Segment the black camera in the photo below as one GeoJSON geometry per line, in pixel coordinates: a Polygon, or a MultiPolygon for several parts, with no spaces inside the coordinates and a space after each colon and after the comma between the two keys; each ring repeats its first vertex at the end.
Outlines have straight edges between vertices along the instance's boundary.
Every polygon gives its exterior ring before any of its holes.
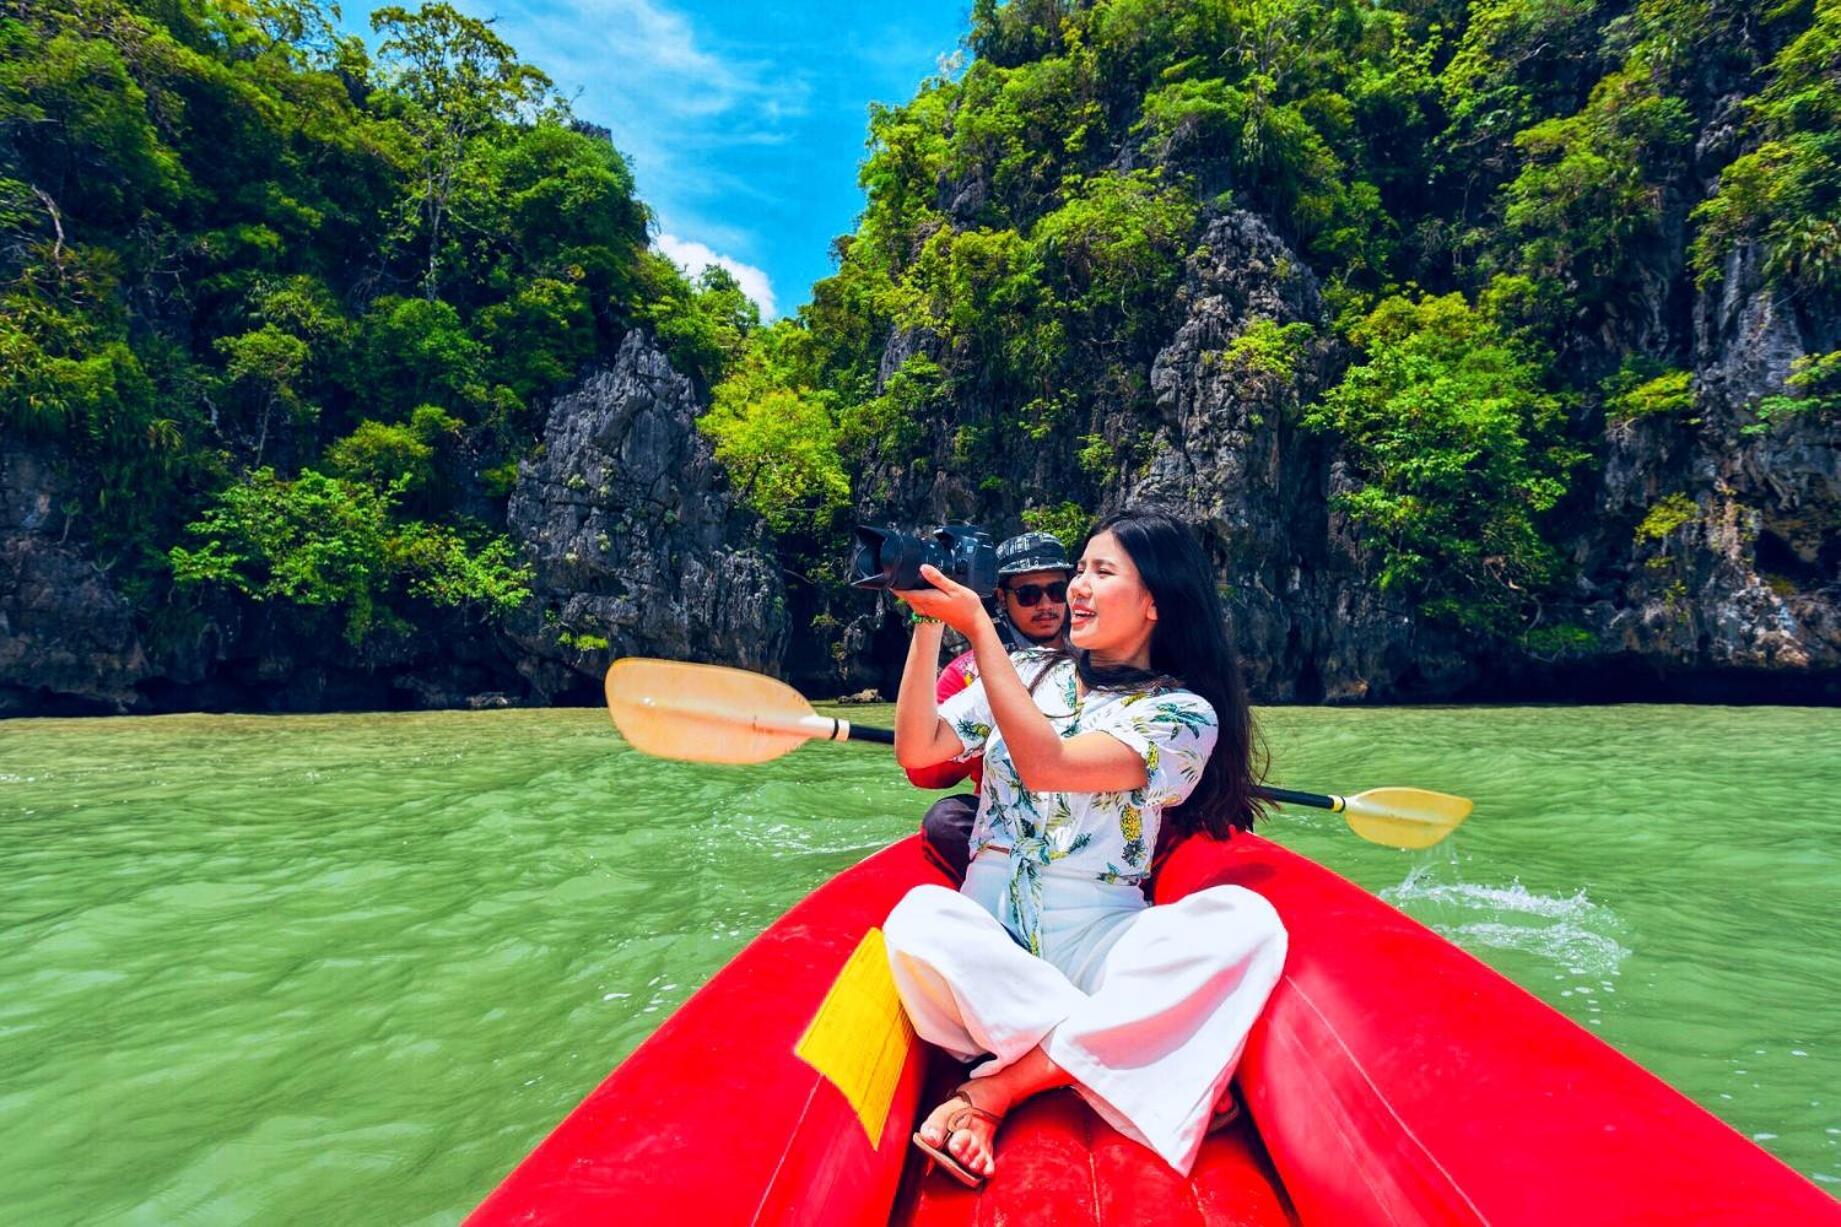
{"type": "Polygon", "coordinates": [[[918,572],[921,565],[932,565],[948,577],[987,598],[997,586],[996,551],[986,531],[976,526],[955,523],[911,534],[891,527],[857,526],[848,581],[857,588],[911,590],[930,587],[918,572]]]}

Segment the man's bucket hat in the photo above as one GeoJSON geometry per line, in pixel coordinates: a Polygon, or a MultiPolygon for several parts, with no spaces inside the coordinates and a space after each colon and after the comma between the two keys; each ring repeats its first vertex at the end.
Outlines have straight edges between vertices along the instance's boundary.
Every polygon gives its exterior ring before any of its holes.
{"type": "Polygon", "coordinates": [[[1064,546],[1053,534],[1038,531],[1025,533],[1005,540],[997,548],[998,577],[1047,570],[1073,571],[1064,546]]]}

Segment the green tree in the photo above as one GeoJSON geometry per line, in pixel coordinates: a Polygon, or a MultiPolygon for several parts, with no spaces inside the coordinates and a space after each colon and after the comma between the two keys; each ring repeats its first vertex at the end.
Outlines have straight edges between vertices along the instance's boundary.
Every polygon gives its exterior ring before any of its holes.
{"type": "MultiPolygon", "coordinates": [[[[186,527],[223,513],[222,496],[283,509],[352,489],[387,495],[391,507],[375,534],[355,522],[337,535],[384,576],[368,597],[396,618],[427,617],[426,599],[493,580],[466,560],[508,557],[459,507],[490,521],[502,516],[510,472],[536,442],[533,408],[613,350],[663,297],[697,306],[697,294],[666,260],[646,255],[647,212],[608,133],[579,122],[491,27],[440,5],[379,13],[380,57],[336,30],[336,11],[308,0],[199,0],[153,5],[113,0],[35,0],[0,13],[0,433],[8,446],[29,442],[66,476],[60,531],[130,595],[145,630],[168,610],[174,546],[199,556],[209,545],[186,527]],[[238,470],[274,468],[266,486],[238,470]]],[[[309,606],[302,587],[256,585],[253,560],[237,571],[268,600],[309,606]]],[[[706,304],[721,361],[734,351],[719,290],[706,304]]]]}
{"type": "Polygon", "coordinates": [[[1598,83],[1587,106],[1576,115],[1542,122],[1519,133],[1515,142],[1528,160],[1519,175],[1506,187],[1504,219],[1509,232],[1521,239],[1521,264],[1535,274],[1559,278],[1568,289],[1602,297],[1622,279],[1639,240],[1654,233],[1661,219],[1667,183],[1686,169],[1677,151],[1691,140],[1692,114],[1681,99],[1658,94],[1651,65],[1640,63],[1598,83]]]}
{"type": "Polygon", "coordinates": [[[492,356],[489,365],[493,381],[508,388],[523,405],[577,377],[594,352],[596,340],[592,307],[587,292],[579,285],[540,276],[521,287],[508,299],[478,312],[479,332],[492,356]]]}
{"type": "Polygon", "coordinates": [[[822,395],[781,387],[764,386],[744,376],[718,386],[712,409],[699,420],[698,427],[714,441],[716,457],[731,475],[742,498],[777,532],[828,528],[831,519],[848,504],[850,485],[840,462],[834,418],[822,395]]]}
{"type": "Polygon", "coordinates": [[[1182,260],[1188,253],[1196,229],[1197,209],[1186,193],[1163,184],[1154,172],[1139,171],[1124,175],[1105,175],[1081,184],[1065,205],[1040,219],[1032,236],[1034,246],[1059,297],[1068,302],[1095,334],[1104,335],[1116,329],[1133,335],[1145,332],[1167,319],[1182,260]]]}
{"type": "Polygon", "coordinates": [[[1056,537],[1071,554],[1079,550],[1092,530],[1096,517],[1076,503],[1065,501],[1055,505],[1025,508],[1020,517],[1029,530],[1047,532],[1056,537]]]}
{"type": "Polygon", "coordinates": [[[227,376],[234,387],[242,389],[257,407],[257,435],[252,464],[260,467],[275,409],[280,408],[294,421],[311,421],[316,409],[299,395],[296,386],[307,364],[310,350],[304,341],[270,324],[239,336],[218,338],[215,346],[225,359],[227,376]]]}
{"type": "Polygon", "coordinates": [[[474,411],[487,403],[488,393],[484,377],[491,350],[472,335],[455,307],[445,301],[387,297],[377,301],[360,325],[361,355],[354,395],[370,398],[379,408],[401,414],[418,404],[436,403],[451,410],[474,411]]]}
{"type": "Polygon", "coordinates": [[[1785,394],[1762,397],[1754,407],[1755,421],[1741,428],[1743,434],[1752,435],[1766,433],[1774,423],[1806,417],[1841,421],[1841,350],[1817,354],[1805,354],[1793,360],[1786,382],[1788,390],[1785,394]]]}
{"type": "MultiPolygon", "coordinates": [[[[1808,27],[1789,41],[1771,63],[1769,85],[1746,103],[1747,127],[1760,142],[1722,171],[1717,192],[1694,210],[1700,228],[1692,247],[1692,262],[1702,286],[1716,281],[1729,254],[1742,242],[1757,241],[1764,247],[1766,276],[1773,282],[1820,294],[1830,304],[1841,298],[1841,77],[1834,66],[1841,61],[1841,2],[1816,0],[1808,27]]],[[[1804,4],[1788,3],[1770,9],[1766,16],[1781,23],[1803,12],[1804,4]]]]}
{"type": "Polygon", "coordinates": [[[1640,419],[1667,416],[1687,416],[1695,408],[1691,371],[1666,369],[1652,360],[1638,357],[1626,360],[1617,372],[1602,383],[1607,421],[1615,425],[1624,425],[1640,419]]]}
{"type": "MultiPolygon", "coordinates": [[[[12,163],[53,216],[66,215],[72,223],[102,226],[134,224],[144,212],[177,206],[190,186],[183,162],[160,137],[161,109],[135,74],[117,42],[91,35],[81,12],[61,5],[49,5],[35,15],[47,24],[37,30],[13,18],[0,22],[0,127],[17,160],[12,163]]],[[[121,42],[130,44],[146,26],[132,17],[120,29],[121,42]]]]}
{"type": "Polygon", "coordinates": [[[388,424],[366,419],[349,435],[328,445],[324,460],[334,476],[363,483],[380,493],[393,491],[409,497],[420,496],[435,484],[438,453],[458,438],[464,424],[435,405],[423,405],[414,410],[407,424],[388,424]]]}
{"type": "Polygon", "coordinates": [[[759,308],[745,296],[733,275],[718,266],[707,266],[694,284],[685,285],[668,259],[653,253],[648,256],[659,274],[659,289],[643,312],[676,365],[705,384],[717,384],[743,353],[746,339],[760,326],[759,308]]]}
{"type": "Polygon", "coordinates": [[[411,201],[420,220],[427,251],[423,294],[432,301],[438,294],[443,233],[469,143],[498,124],[506,123],[549,102],[554,85],[544,73],[519,61],[514,49],[495,34],[490,23],[466,16],[447,3],[430,2],[413,12],[395,4],[376,10],[371,17],[372,30],[383,37],[377,51],[401,104],[401,120],[415,142],[420,164],[418,188],[411,201]]]}
{"type": "Polygon", "coordinates": [[[511,545],[500,537],[471,546],[455,528],[392,519],[396,487],[383,490],[305,470],[294,481],[280,479],[271,468],[261,468],[223,490],[187,532],[200,543],[195,550],[175,545],[168,553],[174,576],[182,584],[216,584],[260,602],[278,600],[299,606],[336,608],[344,612],[346,639],[360,645],[379,627],[403,625],[401,603],[409,597],[442,606],[476,605],[495,615],[514,609],[528,597],[529,571],[516,565],[511,545]]]}
{"type": "Polygon", "coordinates": [[[1386,298],[1352,333],[1364,356],[1305,416],[1306,425],[1336,433],[1360,485],[1335,501],[1381,554],[1380,587],[1411,596],[1426,615],[1478,630],[1508,632],[1557,579],[1559,560],[1542,531],[1542,520],[1565,492],[1567,475],[1584,457],[1564,439],[1565,398],[1545,388],[1539,355],[1507,335],[1492,314],[1452,295],[1386,298]]]}

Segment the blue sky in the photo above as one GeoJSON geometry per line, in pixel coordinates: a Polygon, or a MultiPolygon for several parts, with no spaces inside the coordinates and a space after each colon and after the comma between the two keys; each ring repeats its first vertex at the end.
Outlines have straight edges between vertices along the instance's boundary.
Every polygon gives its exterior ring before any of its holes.
{"type": "MultiPolygon", "coordinates": [[[[809,299],[810,285],[830,272],[829,245],[835,236],[853,231],[864,200],[855,175],[864,150],[869,102],[903,103],[957,46],[969,22],[970,0],[913,0],[891,5],[815,0],[799,3],[710,0],[452,0],[471,17],[496,18],[496,31],[572,98],[577,115],[608,128],[633,166],[640,195],[656,212],[655,244],[693,272],[713,261],[731,269],[768,315],[788,315],[809,299]]],[[[369,36],[368,15],[377,4],[347,4],[344,24],[369,36]]]]}

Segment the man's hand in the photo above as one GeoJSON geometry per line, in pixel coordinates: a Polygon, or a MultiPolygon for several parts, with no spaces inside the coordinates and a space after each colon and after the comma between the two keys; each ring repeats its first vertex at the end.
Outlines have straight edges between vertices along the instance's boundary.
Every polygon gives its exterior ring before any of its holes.
{"type": "Polygon", "coordinates": [[[980,626],[990,627],[991,623],[982,601],[973,590],[955,582],[932,565],[922,565],[919,575],[933,587],[913,590],[892,590],[894,595],[911,606],[918,615],[937,618],[971,640],[980,626]]]}

